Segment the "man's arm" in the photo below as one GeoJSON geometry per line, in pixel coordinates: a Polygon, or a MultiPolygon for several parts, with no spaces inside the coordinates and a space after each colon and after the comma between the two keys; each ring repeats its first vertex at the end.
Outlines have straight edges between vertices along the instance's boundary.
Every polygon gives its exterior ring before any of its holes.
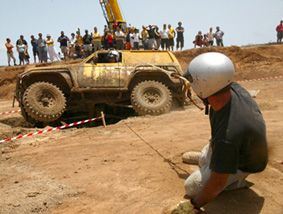
{"type": "Polygon", "coordinates": [[[199,208],[203,206],[214,199],[217,195],[221,193],[225,187],[226,184],[229,176],[229,174],[220,173],[212,172],[209,179],[204,186],[202,190],[196,197],[192,198],[192,202],[195,207],[198,208],[199,208]]]}

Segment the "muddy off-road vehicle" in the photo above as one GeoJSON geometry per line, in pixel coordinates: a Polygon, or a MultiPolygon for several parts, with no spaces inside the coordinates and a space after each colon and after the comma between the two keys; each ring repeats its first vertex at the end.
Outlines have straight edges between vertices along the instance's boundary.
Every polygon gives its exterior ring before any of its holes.
{"type": "Polygon", "coordinates": [[[99,51],[94,53],[85,59],[78,63],[72,64],[61,64],[46,66],[39,65],[28,69],[18,76],[16,90],[16,98],[20,105],[24,118],[30,122],[52,122],[62,118],[63,114],[74,115],[79,112],[94,113],[97,105],[123,106],[132,107],[138,115],[159,115],[170,111],[173,103],[183,104],[185,98],[182,88],[182,84],[180,80],[172,77],[172,74],[182,74],[181,68],[176,58],[171,52],[165,51],[111,51],[99,51]],[[110,59],[114,55],[115,59],[110,59]]]}

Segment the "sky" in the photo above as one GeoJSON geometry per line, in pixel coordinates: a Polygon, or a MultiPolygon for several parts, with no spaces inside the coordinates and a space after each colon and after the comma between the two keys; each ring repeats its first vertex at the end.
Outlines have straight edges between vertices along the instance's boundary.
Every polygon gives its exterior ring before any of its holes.
{"type": "MultiPolygon", "coordinates": [[[[164,23],[169,24],[175,27],[179,21],[182,21],[185,29],[185,49],[193,48],[193,40],[196,33],[200,30],[205,33],[208,32],[209,27],[214,27],[219,26],[224,32],[224,45],[227,46],[235,45],[239,46],[244,45],[273,42],[276,41],[276,35],[275,28],[283,17],[283,0],[118,0],[124,17],[128,24],[140,28],[142,25],[155,24],[161,27],[164,23]]],[[[79,27],[83,33],[86,28],[91,32],[96,25],[101,33],[106,23],[98,0],[0,0],[0,39],[1,43],[0,48],[0,65],[7,65],[7,60],[6,51],[4,46],[6,38],[10,38],[14,44],[20,35],[24,35],[25,39],[30,43],[30,35],[37,35],[40,31],[45,36],[50,33],[56,40],[59,36],[61,30],[64,30],[66,35],[70,36],[79,27]]],[[[16,58],[19,56],[14,49],[16,58]]],[[[56,48],[59,52],[59,47],[57,43],[56,48]]],[[[31,49],[29,52],[32,57],[31,49]]]]}

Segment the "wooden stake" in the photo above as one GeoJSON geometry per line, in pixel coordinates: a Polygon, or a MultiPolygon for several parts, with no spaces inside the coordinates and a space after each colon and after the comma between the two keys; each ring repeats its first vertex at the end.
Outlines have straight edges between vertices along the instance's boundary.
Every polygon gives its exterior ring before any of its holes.
{"type": "Polygon", "coordinates": [[[104,128],[105,127],[106,129],[106,124],[105,117],[104,113],[101,111],[101,116],[104,128]]]}

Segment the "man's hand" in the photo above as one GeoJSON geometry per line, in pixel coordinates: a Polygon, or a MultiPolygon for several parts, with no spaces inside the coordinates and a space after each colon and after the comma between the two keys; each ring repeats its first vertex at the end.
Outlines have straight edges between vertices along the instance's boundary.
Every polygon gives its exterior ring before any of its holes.
{"type": "Polygon", "coordinates": [[[212,172],[209,179],[208,180],[204,186],[204,187],[200,193],[195,197],[191,200],[192,203],[196,209],[198,209],[214,199],[217,195],[221,193],[225,187],[229,176],[229,174],[220,173],[212,172]]]}

